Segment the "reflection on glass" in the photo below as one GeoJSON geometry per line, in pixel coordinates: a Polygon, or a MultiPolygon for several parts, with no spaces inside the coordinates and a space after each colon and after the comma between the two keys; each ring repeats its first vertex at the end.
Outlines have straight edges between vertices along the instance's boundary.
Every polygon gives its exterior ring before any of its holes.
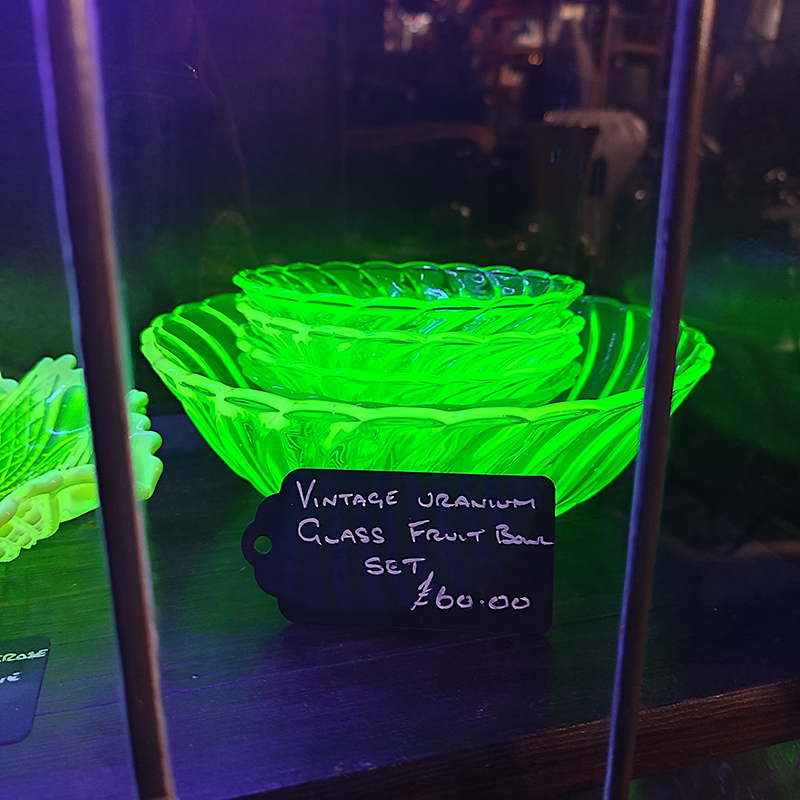
{"type": "MultiPolygon", "coordinates": [[[[67,286],[56,220],[29,3],[24,0],[2,2],[0,35],[0,285],[4,309],[0,326],[0,633],[0,647],[15,640],[49,639],[50,647],[30,734],[21,740],[0,747],[0,796],[28,800],[50,797],[78,800],[87,796],[126,800],[134,797],[129,741],[120,692],[121,685],[103,536],[96,513],[85,513],[98,505],[83,379],[74,357],[67,286]]],[[[156,436],[148,430],[141,396],[132,394],[130,408],[134,443],[142,484],[154,485],[159,463],[152,455],[156,436]]],[[[16,707],[7,690],[25,686],[31,672],[24,670],[18,683],[0,683],[0,728],[13,723],[16,707]]],[[[0,667],[0,679],[16,671],[7,664],[0,667]]]]}
{"type": "MultiPolygon", "coordinates": [[[[598,494],[631,461],[639,419],[673,4],[664,0],[508,3],[502,0],[366,0],[236,3],[213,0],[103,2],[106,101],[120,250],[127,284],[133,341],[144,331],[144,350],[155,371],[138,355],[136,386],[147,390],[167,449],[165,475],[150,507],[167,702],[182,796],[237,795],[290,780],[324,777],[330,747],[304,772],[305,742],[276,740],[267,718],[291,733],[308,717],[282,679],[319,658],[319,632],[288,629],[275,607],[250,604],[251,582],[243,567],[237,539],[261,499],[295,466],[538,472],[555,478],[559,502],[560,563],[556,584],[552,683],[528,681],[554,711],[529,713],[513,732],[498,709],[462,727],[463,742],[436,728],[435,718],[463,712],[401,667],[383,685],[363,670],[345,688],[358,704],[376,684],[390,700],[400,673],[431,714],[408,731],[436,730],[434,752],[582,719],[605,714],[613,633],[592,621],[600,608],[607,623],[617,611],[630,492],[621,480],[598,494]],[[235,274],[262,264],[339,261],[509,264],[515,271],[544,270],[585,283],[588,296],[537,331],[486,334],[401,331],[393,309],[372,332],[344,326],[344,319],[290,319],[286,296],[270,312],[233,295],[235,274]],[[194,436],[170,390],[224,460],[259,489],[239,483],[194,436]],[[226,769],[221,731],[231,731],[231,751],[254,772],[226,769]]],[[[754,667],[734,641],[743,621],[716,600],[727,595],[704,582],[720,552],[738,552],[750,533],[790,553],[800,534],[795,474],[800,456],[798,298],[797,26],[781,2],[736,1],[720,5],[704,136],[698,217],[674,403],[692,394],[674,420],[666,520],[674,545],[653,639],[657,679],[645,678],[645,702],[671,702],[727,689],[719,681],[766,680],[765,657],[754,667]],[[674,646],[687,629],[696,633],[694,649],[674,646]]],[[[49,312],[60,280],[43,276],[53,257],[21,243],[20,211],[47,178],[11,178],[11,215],[0,215],[3,288],[26,302],[10,305],[1,340],[3,373],[19,379],[42,357],[70,351],[55,335],[68,327],[49,312]]],[[[80,543],[79,563],[99,564],[87,515],[3,568],[17,570],[12,594],[32,593],[37,562],[61,557],[68,533],[80,543]]],[[[386,764],[414,756],[376,751],[397,721],[380,714],[388,726],[366,743],[338,719],[336,764],[386,764]]],[[[736,591],[783,591],[742,555],[736,591]]],[[[354,665],[362,662],[337,631],[324,634],[354,665]]],[[[24,124],[6,152],[29,161],[24,124]]],[[[54,600],[48,614],[66,629],[78,602],[60,614],[54,600]]],[[[65,598],[74,582],[72,572],[51,578],[65,598]]],[[[305,300],[343,287],[300,288],[305,300]]],[[[454,290],[431,281],[429,297],[454,290]]],[[[376,634],[368,648],[379,652],[385,639],[376,634]]]]}

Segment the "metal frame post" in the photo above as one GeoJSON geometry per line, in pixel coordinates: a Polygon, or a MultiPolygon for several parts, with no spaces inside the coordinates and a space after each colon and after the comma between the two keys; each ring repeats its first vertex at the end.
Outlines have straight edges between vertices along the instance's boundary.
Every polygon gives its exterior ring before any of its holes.
{"type": "Polygon", "coordinates": [[[627,560],[618,643],[604,800],[627,800],[632,770],[656,551],[662,505],[677,344],[686,270],[693,220],[698,168],[698,154],[716,0],[679,0],[676,14],[653,277],[650,340],[643,413],[630,522],[627,560]]]}
{"type": "Polygon", "coordinates": [[[136,496],[129,444],[126,373],[130,351],[124,329],[115,243],[94,7],[92,0],[31,0],[51,171],[64,260],[70,282],[73,323],[78,328],[88,396],[100,496],[135,775],[141,800],[159,800],[175,797],[161,695],[156,630],[143,516],[136,496]]]}

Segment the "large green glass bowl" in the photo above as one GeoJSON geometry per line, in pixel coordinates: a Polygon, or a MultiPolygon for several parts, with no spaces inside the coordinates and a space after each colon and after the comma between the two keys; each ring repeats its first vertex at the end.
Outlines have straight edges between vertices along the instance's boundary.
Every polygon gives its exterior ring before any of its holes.
{"type": "Polygon", "coordinates": [[[382,373],[350,369],[333,369],[277,358],[239,338],[237,342],[240,349],[239,364],[245,377],[256,387],[295,399],[324,399],[367,406],[417,406],[458,409],[499,404],[525,408],[544,404],[571,388],[580,370],[576,357],[581,351],[578,345],[571,357],[551,360],[537,367],[496,372],[489,363],[484,374],[461,373],[456,369],[444,369],[440,372],[395,373],[388,370],[382,373]]]}
{"type": "Polygon", "coordinates": [[[241,272],[232,279],[243,291],[252,305],[272,317],[294,319],[311,326],[333,325],[372,331],[393,330],[417,331],[422,333],[456,331],[486,335],[513,330],[536,331],[550,327],[552,320],[582,294],[585,285],[572,278],[533,270],[522,272],[510,267],[480,267],[463,264],[440,265],[421,262],[398,264],[374,261],[359,265],[343,262],[328,262],[321,265],[297,263],[286,266],[267,266],[241,272]]]}
{"type": "MultiPolygon", "coordinates": [[[[581,335],[584,347],[578,379],[564,400],[531,409],[499,407],[454,411],[407,407],[368,408],[320,400],[291,400],[274,393],[250,388],[238,365],[236,338],[241,335],[242,317],[235,309],[235,295],[222,295],[200,303],[186,305],[156,319],[142,334],[142,351],[213,448],[233,470],[265,494],[278,492],[283,478],[296,468],[323,468],[488,474],[545,475],[555,482],[559,514],[594,495],[620,473],[635,456],[644,390],[643,386],[649,328],[649,312],[602,298],[582,297],[572,308],[588,322],[581,335]]],[[[683,326],[678,349],[673,408],[678,405],[709,367],[714,351],[700,332],[683,326]]]]}
{"type": "Polygon", "coordinates": [[[555,362],[575,359],[581,352],[579,335],[585,323],[583,318],[569,311],[555,315],[549,327],[537,333],[509,332],[483,336],[467,333],[420,333],[408,331],[367,331],[337,326],[309,326],[291,319],[270,317],[252,306],[243,295],[238,295],[236,305],[247,323],[237,343],[244,352],[256,347],[271,357],[290,363],[301,363],[334,370],[355,370],[383,375],[398,374],[418,374],[439,375],[446,372],[462,377],[504,374],[513,370],[552,368],[555,362]]]}

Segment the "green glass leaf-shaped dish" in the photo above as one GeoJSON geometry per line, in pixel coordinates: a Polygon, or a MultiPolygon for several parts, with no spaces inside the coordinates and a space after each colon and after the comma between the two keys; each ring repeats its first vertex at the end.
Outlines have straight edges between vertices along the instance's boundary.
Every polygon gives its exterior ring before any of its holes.
{"type": "MultiPolygon", "coordinates": [[[[99,506],[86,395],[82,370],[77,369],[75,356],[65,355],[55,360],[44,358],[19,382],[0,378],[0,562],[14,560],[22,550],[55,533],[61,523],[90,511],[99,506]]],[[[130,442],[135,474],[137,495],[143,500],[151,495],[162,470],[162,463],[154,454],[162,442],[160,436],[150,429],[150,423],[145,413],[148,399],[145,393],[133,390],[128,396],[130,423],[130,442]]]]}
{"type": "MultiPolygon", "coordinates": [[[[276,493],[287,473],[298,468],[326,468],[549,476],[555,483],[559,514],[594,495],[622,471],[635,455],[642,407],[650,312],[603,298],[583,297],[571,306],[584,320],[579,374],[570,392],[556,402],[534,408],[486,407],[455,411],[413,407],[366,408],[341,402],[287,399],[280,394],[251,388],[238,366],[236,340],[242,334],[243,316],[235,309],[235,295],[220,295],[204,302],[186,305],[156,319],[142,334],[143,353],[211,445],[236,473],[250,481],[263,494],[276,493]]],[[[709,368],[714,351],[700,332],[683,326],[678,350],[673,407],[677,406],[709,368]]]]}
{"type": "Polygon", "coordinates": [[[293,319],[311,326],[344,326],[366,331],[405,330],[423,333],[456,331],[486,335],[513,330],[533,332],[551,327],[554,318],[583,293],[584,285],[575,279],[534,270],[521,272],[511,267],[481,267],[465,264],[434,264],[418,261],[402,264],[374,261],[360,265],[344,262],[328,262],[320,265],[296,263],[285,266],[267,266],[241,272],[233,278],[253,307],[272,317],[293,319]]]}

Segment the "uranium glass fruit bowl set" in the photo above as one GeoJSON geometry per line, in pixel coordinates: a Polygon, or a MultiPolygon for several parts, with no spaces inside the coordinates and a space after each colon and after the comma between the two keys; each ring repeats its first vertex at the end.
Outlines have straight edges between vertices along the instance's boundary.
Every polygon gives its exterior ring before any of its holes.
{"type": "MultiPolygon", "coordinates": [[[[558,514],[593,496],[621,472],[636,454],[649,338],[649,310],[585,294],[579,281],[542,272],[458,264],[326,263],[266,267],[241,273],[233,279],[241,291],[185,305],[156,319],[142,334],[142,352],[213,448],[233,470],[265,494],[276,493],[287,473],[299,468],[319,468],[548,476],[555,483],[558,514]]],[[[710,366],[714,351],[699,331],[681,326],[672,407],[679,405],[710,366]]]]}
{"type": "MultiPolygon", "coordinates": [[[[548,476],[555,483],[558,514],[591,497],[620,473],[636,454],[649,335],[649,310],[583,294],[583,284],[568,277],[504,267],[483,268],[462,264],[329,263],[264,267],[239,273],[233,280],[242,291],[186,305],[157,318],[142,334],[142,352],[213,448],[233,470],[265,494],[276,493],[287,474],[298,467],[548,476]]],[[[74,356],[42,360],[19,382],[0,378],[0,562],[9,561],[58,529],[59,525],[99,506],[85,387],[74,356]]],[[[143,500],[152,494],[163,466],[155,454],[162,441],[145,415],[147,396],[135,390],[129,394],[130,442],[137,492],[143,500]]],[[[672,407],[679,405],[710,366],[714,351],[699,331],[681,326],[672,407]]]]}

